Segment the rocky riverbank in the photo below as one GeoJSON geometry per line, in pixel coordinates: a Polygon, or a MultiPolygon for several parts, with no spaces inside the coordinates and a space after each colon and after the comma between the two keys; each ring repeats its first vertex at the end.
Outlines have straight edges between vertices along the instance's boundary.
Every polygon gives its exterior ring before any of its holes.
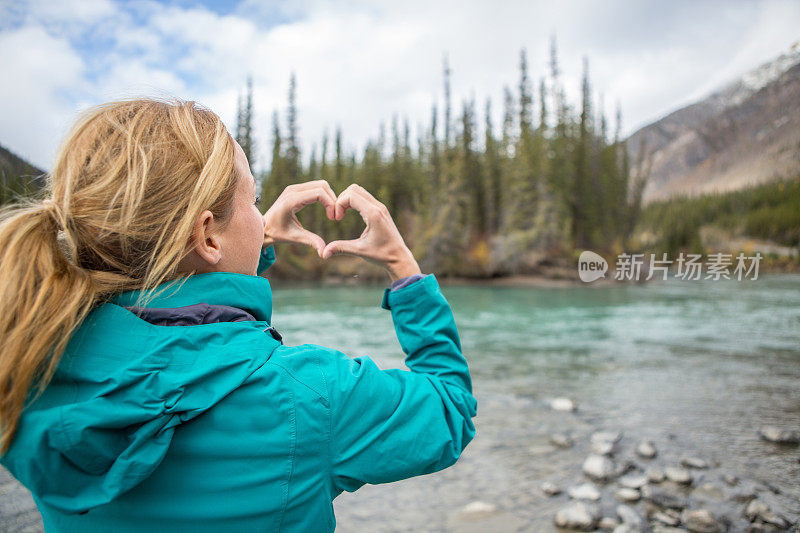
{"type": "MultiPolygon", "coordinates": [[[[551,433],[548,439],[554,450],[553,456],[580,447],[589,449],[581,464],[573,464],[570,468],[574,476],[567,476],[572,482],[542,480],[538,489],[544,497],[560,503],[551,514],[552,526],[556,531],[612,531],[616,533],[667,533],[681,531],[701,533],[753,532],[800,530],[800,517],[796,510],[788,510],[775,499],[784,491],[775,484],[732,473],[722,460],[709,460],[703,457],[683,453],[675,447],[674,437],[660,443],[616,430],[597,430],[589,432],[588,436],[576,437],[568,432],[551,433]]],[[[757,431],[767,452],[774,446],[797,448],[800,436],[796,430],[765,425],[757,431]]],[[[484,518],[499,510],[498,506],[477,499],[460,510],[462,517],[484,518]]],[[[577,412],[577,403],[565,397],[549,400],[550,409],[557,412],[577,412]]],[[[507,531],[524,531],[515,526],[507,531]]]]}

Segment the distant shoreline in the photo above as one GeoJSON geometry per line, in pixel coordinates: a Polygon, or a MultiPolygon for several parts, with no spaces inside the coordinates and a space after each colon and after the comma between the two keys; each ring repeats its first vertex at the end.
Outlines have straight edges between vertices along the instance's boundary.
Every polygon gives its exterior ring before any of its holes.
{"type": "MultiPolygon", "coordinates": [[[[504,276],[488,278],[452,277],[441,277],[437,275],[437,279],[442,286],[455,286],[459,285],[501,287],[530,287],[553,288],[600,287],[628,285],[640,285],[664,280],[658,275],[651,280],[647,281],[644,274],[640,280],[615,280],[611,271],[605,279],[599,279],[589,283],[583,282],[576,275],[574,279],[533,274],[504,276]]],[[[344,287],[382,285],[391,285],[388,276],[384,278],[366,277],[362,275],[357,274],[350,276],[330,276],[315,280],[295,280],[276,277],[275,281],[292,285],[305,286],[309,285],[331,287],[344,287]]],[[[800,273],[797,269],[768,269],[759,271],[759,278],[763,275],[788,275],[800,273]]],[[[735,279],[720,279],[719,282],[738,283],[755,281],[749,278],[740,281],[735,279]]],[[[684,280],[687,284],[696,281],[705,281],[705,272],[700,280],[684,280]]],[[[670,279],[674,279],[674,272],[670,272],[670,279]]]]}

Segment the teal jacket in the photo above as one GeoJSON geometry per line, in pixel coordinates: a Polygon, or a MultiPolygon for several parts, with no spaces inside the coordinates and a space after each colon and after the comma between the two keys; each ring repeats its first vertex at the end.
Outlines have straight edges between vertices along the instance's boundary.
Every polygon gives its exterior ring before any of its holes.
{"type": "MultiPolygon", "coordinates": [[[[201,532],[334,531],[336,523],[332,502],[343,491],[355,491],[366,483],[379,484],[435,472],[454,464],[475,434],[477,403],[452,312],[433,273],[393,292],[386,288],[379,306],[390,311],[408,369],[381,369],[367,356],[351,357],[335,349],[309,344],[288,347],[271,332],[272,296],[268,279],[258,276],[219,272],[194,275],[177,290],[169,289],[147,305],[154,308],[172,308],[201,303],[244,309],[254,319],[185,326],[153,325],[125,307],[135,305],[137,291],[124,292],[93,310],[73,335],[46,391],[23,411],[14,441],[0,461],[32,494],[48,533],[106,531],[123,532],[201,532]]],[[[273,246],[263,249],[258,269],[259,275],[276,261],[273,246]]]]}

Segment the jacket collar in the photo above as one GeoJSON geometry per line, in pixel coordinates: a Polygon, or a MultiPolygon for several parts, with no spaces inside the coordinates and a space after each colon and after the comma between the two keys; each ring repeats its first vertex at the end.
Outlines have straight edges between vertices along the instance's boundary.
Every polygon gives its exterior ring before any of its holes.
{"type": "MultiPolygon", "coordinates": [[[[271,324],[272,302],[271,286],[266,277],[227,272],[211,272],[191,275],[180,287],[174,279],[158,286],[154,292],[159,294],[149,302],[142,306],[146,308],[168,308],[183,307],[201,303],[234,307],[246,311],[256,319],[271,324]]],[[[124,307],[135,306],[142,291],[132,290],[116,294],[110,302],[124,307]]]]}
{"type": "Polygon", "coordinates": [[[133,312],[139,317],[155,325],[168,326],[177,326],[198,325],[222,322],[257,321],[250,313],[235,307],[224,305],[212,305],[205,303],[200,303],[187,306],[166,308],[144,307],[126,306],[125,308],[133,312]]]}

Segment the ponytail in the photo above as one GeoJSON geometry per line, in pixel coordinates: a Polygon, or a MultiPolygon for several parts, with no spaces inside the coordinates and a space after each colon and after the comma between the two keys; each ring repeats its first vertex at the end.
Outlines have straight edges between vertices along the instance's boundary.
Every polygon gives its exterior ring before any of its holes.
{"type": "Polygon", "coordinates": [[[55,204],[47,200],[42,203],[31,203],[3,208],[0,214],[0,300],[3,307],[0,314],[0,456],[6,452],[12,441],[29,390],[36,384],[39,388],[35,400],[51,378],[73,331],[91,309],[95,300],[95,291],[89,274],[68,261],[58,239],[59,224],[55,204]]]}

